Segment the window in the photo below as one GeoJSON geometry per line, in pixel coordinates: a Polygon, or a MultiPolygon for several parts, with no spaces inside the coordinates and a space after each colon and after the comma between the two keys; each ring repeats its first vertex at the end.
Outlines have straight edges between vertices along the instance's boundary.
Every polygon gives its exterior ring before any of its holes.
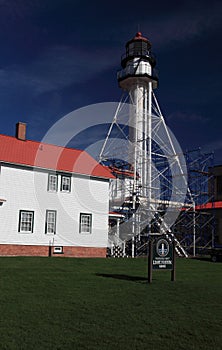
{"type": "Polygon", "coordinates": [[[18,231],[22,233],[33,233],[34,214],[34,211],[32,211],[20,210],[19,215],[19,229],[18,231]]]}
{"type": "Polygon", "coordinates": [[[70,192],[71,190],[71,177],[69,176],[62,176],[61,179],[61,191],[64,192],[70,192]]]}
{"type": "Polygon", "coordinates": [[[53,254],[63,254],[63,247],[61,246],[55,246],[53,252],[53,254]]]}
{"type": "Polygon", "coordinates": [[[48,191],[55,192],[57,191],[58,183],[58,178],[56,174],[49,174],[48,179],[48,191]]]}
{"type": "Polygon", "coordinates": [[[79,232],[81,233],[90,234],[92,230],[92,214],[88,214],[80,213],[80,223],[79,232]]]}
{"type": "Polygon", "coordinates": [[[56,211],[52,210],[46,210],[46,216],[45,233],[48,234],[56,234],[56,211]]]}

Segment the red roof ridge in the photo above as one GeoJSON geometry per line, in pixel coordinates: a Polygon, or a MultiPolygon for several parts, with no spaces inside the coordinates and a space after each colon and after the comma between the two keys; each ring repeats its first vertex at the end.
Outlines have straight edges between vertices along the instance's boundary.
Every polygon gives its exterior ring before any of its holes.
{"type": "Polygon", "coordinates": [[[68,149],[76,151],[84,152],[88,153],[84,150],[83,150],[76,148],[68,147],[55,144],[51,144],[46,142],[39,141],[28,139],[24,140],[20,140],[15,137],[10,135],[0,134],[0,137],[4,137],[11,138],[18,141],[39,144],[40,145],[45,145],[52,146],[64,149],[68,149]]]}
{"type": "Polygon", "coordinates": [[[196,205],[195,209],[197,210],[206,209],[213,209],[222,208],[222,201],[212,201],[214,202],[209,202],[204,204],[196,205]]]}
{"type": "Polygon", "coordinates": [[[20,164],[39,168],[55,170],[87,175],[105,178],[115,178],[110,171],[100,164],[89,154],[84,150],[77,149],[69,147],[60,146],[53,144],[31,140],[20,140],[15,137],[6,135],[0,134],[0,161],[1,161],[13,164],[20,164]],[[43,145],[43,149],[39,148],[43,145]]]}

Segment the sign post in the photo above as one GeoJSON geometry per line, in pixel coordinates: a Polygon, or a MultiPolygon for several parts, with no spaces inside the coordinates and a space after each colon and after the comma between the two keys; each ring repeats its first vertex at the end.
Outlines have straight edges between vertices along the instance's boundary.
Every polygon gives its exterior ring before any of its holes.
{"type": "Polygon", "coordinates": [[[149,247],[148,270],[148,283],[152,283],[152,274],[153,270],[171,271],[171,281],[175,281],[176,277],[175,262],[175,242],[170,242],[165,235],[161,235],[149,241],[149,247]]]}
{"type": "Polygon", "coordinates": [[[153,271],[152,267],[153,253],[153,242],[151,239],[149,242],[149,249],[148,264],[148,283],[152,283],[152,269],[153,271]]]}
{"type": "Polygon", "coordinates": [[[175,281],[176,279],[176,259],[175,246],[175,242],[174,240],[172,244],[173,246],[173,256],[172,260],[173,264],[173,267],[171,271],[171,281],[175,281]]]}

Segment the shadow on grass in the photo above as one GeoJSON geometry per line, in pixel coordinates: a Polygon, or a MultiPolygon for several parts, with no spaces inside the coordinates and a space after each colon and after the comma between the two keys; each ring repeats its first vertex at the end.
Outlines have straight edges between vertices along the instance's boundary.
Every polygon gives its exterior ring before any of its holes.
{"type": "Polygon", "coordinates": [[[216,261],[212,261],[212,258],[210,257],[204,257],[198,256],[192,259],[196,260],[203,261],[211,262],[213,264],[217,263],[221,263],[222,261],[222,256],[218,256],[216,257],[216,261]]]}
{"type": "Polygon", "coordinates": [[[131,281],[139,283],[142,283],[147,282],[147,278],[138,276],[133,276],[121,274],[108,274],[96,273],[95,275],[100,277],[109,278],[124,280],[131,281]]]}
{"type": "Polygon", "coordinates": [[[200,256],[197,256],[192,258],[194,260],[204,261],[211,262],[211,258],[210,257],[202,256],[204,257],[200,256]]]}

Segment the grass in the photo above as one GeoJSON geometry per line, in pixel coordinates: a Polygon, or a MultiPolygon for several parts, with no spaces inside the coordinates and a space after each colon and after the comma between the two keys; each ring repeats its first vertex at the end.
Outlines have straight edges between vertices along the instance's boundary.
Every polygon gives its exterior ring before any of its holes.
{"type": "Polygon", "coordinates": [[[159,350],[164,349],[213,350],[222,349],[222,264],[206,261],[177,259],[177,282],[170,282],[170,272],[153,272],[153,284],[147,285],[147,259],[85,259],[55,258],[34,258],[22,257],[20,258],[0,258],[0,349],[25,349],[98,349],[116,349],[154,349],[159,350]]]}

